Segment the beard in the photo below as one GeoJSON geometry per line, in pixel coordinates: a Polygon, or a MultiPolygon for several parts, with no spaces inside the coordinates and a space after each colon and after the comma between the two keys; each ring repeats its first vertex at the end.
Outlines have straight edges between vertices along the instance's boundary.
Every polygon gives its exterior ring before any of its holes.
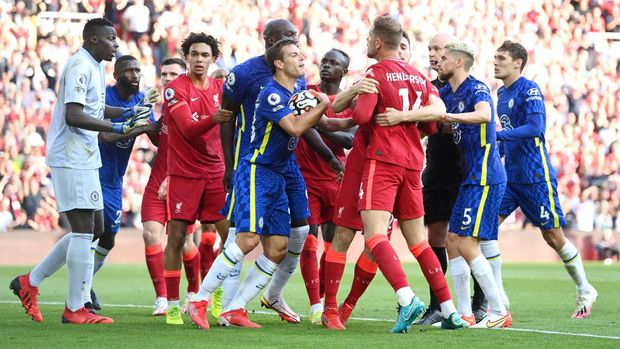
{"type": "Polygon", "coordinates": [[[438,76],[441,81],[447,81],[454,75],[453,72],[440,72],[439,71],[438,76]]]}
{"type": "Polygon", "coordinates": [[[135,94],[139,92],[139,84],[136,86],[132,85],[130,81],[129,80],[124,78],[120,78],[118,81],[121,86],[129,92],[133,94],[135,94]]]}

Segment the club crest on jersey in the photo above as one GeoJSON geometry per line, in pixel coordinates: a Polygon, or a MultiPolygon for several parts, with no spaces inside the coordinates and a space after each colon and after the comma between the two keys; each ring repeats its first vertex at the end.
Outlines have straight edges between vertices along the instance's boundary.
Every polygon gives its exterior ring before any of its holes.
{"type": "Polygon", "coordinates": [[[213,95],[214,105],[217,109],[218,108],[220,107],[219,96],[219,94],[215,94],[213,95]]]}
{"type": "Polygon", "coordinates": [[[175,206],[175,212],[176,214],[180,214],[181,212],[182,206],[182,202],[177,202],[175,206]]]}
{"type": "Polygon", "coordinates": [[[338,210],[338,218],[342,218],[342,214],[343,214],[344,207],[339,207],[338,210]]]}
{"type": "Polygon", "coordinates": [[[459,113],[462,113],[465,108],[465,105],[463,101],[459,101],[458,105],[458,109],[459,113]]]}
{"type": "Polygon", "coordinates": [[[297,137],[291,137],[288,143],[288,147],[287,145],[288,150],[292,151],[293,150],[297,147],[299,140],[299,138],[297,137]]]}
{"type": "Polygon", "coordinates": [[[174,96],[174,90],[171,88],[167,88],[164,93],[165,97],[167,100],[171,100],[174,96]]]}
{"type": "Polygon", "coordinates": [[[511,108],[514,106],[514,100],[515,99],[511,98],[508,103],[508,107],[511,108]]]}
{"type": "Polygon", "coordinates": [[[475,87],[475,89],[480,90],[486,89],[486,86],[483,84],[477,84],[475,87]]]}
{"type": "Polygon", "coordinates": [[[235,74],[232,71],[228,76],[226,82],[228,86],[233,86],[235,84],[236,80],[235,74]]]}
{"type": "Polygon", "coordinates": [[[279,104],[281,100],[281,98],[279,94],[275,93],[271,93],[267,98],[268,103],[272,106],[275,106],[279,104]]]}
{"type": "Polygon", "coordinates": [[[93,191],[90,195],[90,197],[91,201],[96,202],[100,201],[99,200],[100,195],[99,194],[97,191],[93,191]]]}
{"type": "Polygon", "coordinates": [[[536,88],[530,88],[527,92],[528,95],[531,96],[535,96],[540,94],[539,90],[536,88]]]}
{"type": "Polygon", "coordinates": [[[499,119],[503,129],[513,129],[513,127],[511,124],[510,118],[506,114],[502,114],[499,119]]]}

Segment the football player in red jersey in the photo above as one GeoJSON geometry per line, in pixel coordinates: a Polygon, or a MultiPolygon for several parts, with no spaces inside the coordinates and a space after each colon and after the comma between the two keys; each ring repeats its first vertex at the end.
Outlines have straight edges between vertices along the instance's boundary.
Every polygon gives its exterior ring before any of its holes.
{"type": "Polygon", "coordinates": [[[224,204],[226,195],[223,185],[224,166],[219,138],[219,127],[213,127],[220,123],[228,121],[233,113],[220,109],[223,81],[208,77],[208,68],[219,56],[219,42],[212,36],[202,33],[191,33],[184,41],[181,48],[190,68],[188,74],[180,76],[168,85],[164,92],[164,104],[162,112],[167,119],[169,136],[167,210],[168,208],[168,242],[164,254],[164,269],[169,307],[166,318],[167,324],[182,324],[181,311],[179,304],[179,290],[181,259],[181,253],[188,225],[197,219],[204,223],[214,223],[220,233],[226,234],[228,227],[223,215],[218,212],[224,204]]]}
{"type": "MultiPolygon", "coordinates": [[[[334,206],[339,187],[342,174],[334,172],[328,161],[321,157],[305,140],[301,139],[295,152],[299,166],[305,179],[308,192],[308,199],[311,215],[308,219],[310,226],[310,233],[306,239],[300,260],[301,271],[306,287],[311,307],[310,314],[310,321],[314,324],[320,324],[323,310],[321,299],[323,289],[324,253],[320,261],[320,268],[318,268],[316,253],[318,246],[318,231],[320,225],[326,252],[331,243],[335,228],[333,221],[334,206]]],[[[339,87],[342,79],[347,73],[350,59],[346,53],[337,49],[332,49],[322,57],[320,65],[320,83],[316,85],[311,85],[307,88],[326,93],[329,97],[331,102],[340,91],[339,87]]],[[[356,126],[348,130],[336,132],[320,132],[320,136],[340,163],[344,164],[346,157],[344,148],[351,149],[356,126]]],[[[336,113],[329,107],[324,115],[330,118],[351,118],[351,109],[346,109],[342,112],[336,113]]]]}

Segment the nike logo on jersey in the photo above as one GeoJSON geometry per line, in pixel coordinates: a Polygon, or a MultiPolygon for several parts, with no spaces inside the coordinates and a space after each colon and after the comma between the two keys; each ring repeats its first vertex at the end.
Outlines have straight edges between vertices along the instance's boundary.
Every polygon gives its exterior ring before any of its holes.
{"type": "Polygon", "coordinates": [[[191,98],[191,102],[193,102],[199,99],[201,97],[197,97],[195,98],[191,98]]]}

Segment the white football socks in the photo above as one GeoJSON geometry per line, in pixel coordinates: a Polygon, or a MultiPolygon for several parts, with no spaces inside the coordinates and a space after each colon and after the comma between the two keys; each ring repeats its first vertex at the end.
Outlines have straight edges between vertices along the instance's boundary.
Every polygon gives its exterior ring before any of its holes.
{"type": "Polygon", "coordinates": [[[29,278],[30,284],[35,287],[38,287],[44,279],[52,275],[66,263],[67,259],[67,250],[73,233],[68,233],[59,240],[56,243],[46,256],[30,271],[29,278]]]}
{"type": "Polygon", "coordinates": [[[412,300],[412,299],[415,295],[412,289],[408,286],[401,288],[396,291],[396,295],[400,306],[406,306],[410,304],[412,300]]]}
{"type": "Polygon", "coordinates": [[[589,293],[589,283],[588,283],[580,254],[578,250],[573,243],[566,239],[566,242],[563,247],[559,250],[557,252],[564,264],[565,268],[573,280],[576,286],[578,294],[589,293]]]}
{"type": "Polygon", "coordinates": [[[502,274],[502,263],[501,254],[497,240],[485,240],[480,242],[480,246],[482,253],[490,264],[496,284],[503,302],[507,309],[510,305],[509,300],[504,288],[502,274]]]}
{"type": "MultiPolygon", "coordinates": [[[[222,309],[225,309],[230,303],[234,297],[238,289],[239,285],[241,272],[243,265],[243,260],[240,260],[235,266],[226,279],[222,283],[223,294],[222,301],[222,309]]],[[[232,243],[234,243],[236,238],[236,227],[230,227],[228,231],[228,235],[226,240],[224,243],[224,250],[232,243]]]]}
{"type": "Polygon", "coordinates": [[[279,265],[270,260],[263,254],[256,261],[254,267],[249,270],[237,293],[226,309],[226,311],[237,309],[244,309],[249,302],[256,297],[261,290],[268,284],[279,265]]]}
{"type": "Polygon", "coordinates": [[[94,263],[94,267],[93,274],[96,274],[101,268],[104,264],[110,251],[110,250],[97,245],[95,248],[94,263]]]}
{"type": "Polygon", "coordinates": [[[221,253],[217,257],[202,283],[199,291],[193,298],[194,301],[208,300],[213,292],[222,285],[222,283],[229,275],[234,268],[236,264],[244,258],[244,254],[236,243],[233,242],[221,253]]]}
{"type": "Polygon", "coordinates": [[[268,300],[273,301],[281,299],[283,295],[283,290],[286,285],[297,268],[306,238],[309,232],[309,225],[290,229],[290,236],[288,240],[288,252],[286,256],[279,265],[278,268],[274,274],[271,282],[264,295],[268,300]]]}
{"type": "Polygon", "coordinates": [[[89,265],[87,273],[87,277],[85,281],[83,296],[83,302],[85,303],[92,302],[90,293],[92,288],[92,284],[94,275],[94,268],[95,250],[98,240],[91,243],[89,261],[89,265]]]}
{"type": "Polygon", "coordinates": [[[83,295],[84,287],[90,263],[89,260],[90,256],[90,248],[93,236],[93,233],[73,233],[67,249],[66,261],[68,272],[68,283],[69,287],[67,301],[67,308],[71,311],[76,311],[83,307],[83,295]]]}
{"type": "Polygon", "coordinates": [[[500,295],[490,264],[482,254],[480,254],[469,263],[469,265],[473,274],[484,293],[489,303],[490,310],[499,315],[505,315],[507,312],[500,295]]]}
{"type": "Polygon", "coordinates": [[[449,264],[450,271],[454,282],[455,291],[458,309],[459,313],[464,316],[472,316],[472,312],[470,296],[471,295],[470,284],[470,267],[462,256],[455,257],[457,258],[450,259],[449,264]]]}

